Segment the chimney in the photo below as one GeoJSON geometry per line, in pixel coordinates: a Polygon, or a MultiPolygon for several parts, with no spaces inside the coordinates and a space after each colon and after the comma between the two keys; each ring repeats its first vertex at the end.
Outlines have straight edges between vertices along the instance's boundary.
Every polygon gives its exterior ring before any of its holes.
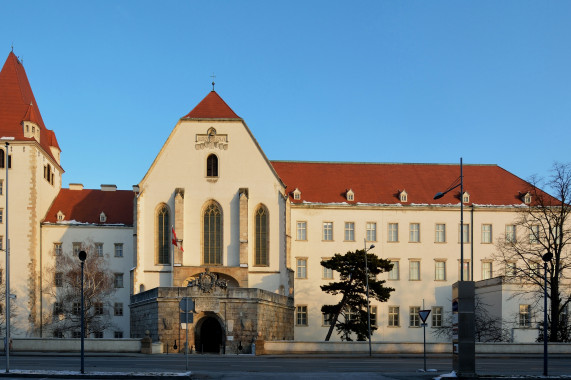
{"type": "Polygon", "coordinates": [[[115,191],[117,190],[117,186],[116,185],[106,184],[102,184],[101,187],[101,191],[115,191]]]}
{"type": "Polygon", "coordinates": [[[75,183],[70,183],[69,185],[69,189],[72,190],[80,191],[83,190],[83,184],[75,183]]]}

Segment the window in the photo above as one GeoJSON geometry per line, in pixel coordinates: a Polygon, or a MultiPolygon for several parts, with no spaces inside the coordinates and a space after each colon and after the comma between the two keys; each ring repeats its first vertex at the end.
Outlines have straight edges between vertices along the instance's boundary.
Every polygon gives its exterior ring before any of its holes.
{"type": "MultiPolygon", "coordinates": [[[[0,168],[5,168],[5,157],[6,155],[3,149],[0,149],[0,168]]],[[[11,160],[12,156],[10,155],[8,155],[8,168],[11,168],[11,160]]]]}
{"type": "Polygon", "coordinates": [[[114,315],[117,316],[123,316],[123,303],[116,303],[118,302],[114,303],[114,315]]]}
{"type": "Polygon", "coordinates": [[[324,222],[323,225],[323,240],[326,241],[333,241],[333,222],[324,222]]]}
{"type": "Polygon", "coordinates": [[[505,267],[505,275],[508,276],[512,277],[516,275],[517,271],[516,263],[514,262],[506,262],[505,267]]]}
{"type": "Polygon", "coordinates": [[[115,243],[115,247],[114,254],[115,257],[123,257],[123,244],[121,243],[115,243]]]}
{"type": "Polygon", "coordinates": [[[122,339],[123,337],[123,332],[121,331],[115,331],[114,334],[114,338],[117,339],[122,339]]]}
{"type": "Polygon", "coordinates": [[[61,272],[56,272],[54,275],[54,285],[57,287],[62,287],[63,285],[63,273],[61,272]]]}
{"type": "Polygon", "coordinates": [[[63,308],[61,303],[59,302],[54,302],[53,307],[53,313],[54,315],[58,315],[62,313],[63,313],[63,308]]]}
{"type": "Polygon", "coordinates": [[[322,326],[331,326],[332,319],[332,315],[328,313],[322,313],[322,326]]]}
{"type": "Polygon", "coordinates": [[[378,326],[377,321],[377,306],[371,306],[370,311],[370,323],[372,327],[376,327],[378,326]]]}
{"type": "Polygon", "coordinates": [[[485,244],[493,243],[492,242],[492,225],[490,224],[483,224],[482,227],[482,233],[481,242],[485,244]]]}
{"type": "Polygon", "coordinates": [[[470,225],[468,224],[463,224],[462,227],[461,232],[462,230],[462,234],[461,237],[459,232],[459,243],[461,238],[462,239],[464,244],[469,243],[470,241],[470,225]]]}
{"type": "Polygon", "coordinates": [[[301,198],[301,192],[297,187],[293,192],[294,201],[295,200],[300,200],[301,198]]]}
{"type": "Polygon", "coordinates": [[[486,262],[482,262],[482,280],[484,280],[492,278],[492,262],[490,261],[484,261],[486,262]]]}
{"type": "Polygon", "coordinates": [[[356,309],[351,307],[346,307],[344,315],[346,323],[347,322],[353,322],[357,321],[359,313],[360,312],[356,309]]]}
{"type": "Polygon", "coordinates": [[[214,154],[210,154],[207,158],[207,177],[218,177],[218,157],[214,154]]]}
{"type": "Polygon", "coordinates": [[[124,273],[115,273],[114,276],[114,287],[117,288],[122,288],[124,287],[123,274],[124,273]]]}
{"type": "Polygon", "coordinates": [[[0,250],[4,250],[3,237],[4,236],[0,236],[0,250]]]}
{"type": "Polygon", "coordinates": [[[297,224],[297,229],[296,238],[297,240],[306,241],[307,239],[307,222],[305,221],[298,221],[297,224]]]}
{"type": "Polygon", "coordinates": [[[510,243],[515,243],[516,241],[516,226],[514,225],[506,225],[505,240],[510,243]]]}
{"type": "Polygon", "coordinates": [[[435,242],[438,243],[445,243],[446,241],[446,235],[445,224],[436,224],[435,231],[435,242]]]}
{"type": "Polygon", "coordinates": [[[308,310],[307,306],[297,306],[296,309],[296,325],[299,326],[308,326],[308,310]]]}
{"type": "Polygon", "coordinates": [[[469,193],[465,192],[464,193],[462,197],[463,203],[469,203],[470,201],[470,197],[469,193]]]}
{"type": "Polygon", "coordinates": [[[0,180],[0,195],[3,195],[3,180],[0,180]]]}
{"type": "Polygon", "coordinates": [[[530,305],[519,304],[519,327],[531,327],[531,322],[530,305]]]}
{"type": "Polygon", "coordinates": [[[353,193],[352,189],[349,189],[346,193],[346,199],[349,201],[354,201],[354,191],[353,193]]]}
{"type": "Polygon", "coordinates": [[[58,256],[62,255],[62,243],[54,243],[54,253],[57,257],[58,256]]]}
{"type": "Polygon", "coordinates": [[[62,331],[60,330],[56,330],[53,332],[53,336],[54,338],[58,338],[60,339],[64,338],[64,335],[62,331]]]}
{"type": "Polygon", "coordinates": [[[94,308],[94,314],[97,315],[102,315],[104,314],[104,310],[103,303],[101,302],[96,302],[93,304],[94,308]]]}
{"type": "MultiPolygon", "coordinates": [[[[330,280],[328,279],[333,279],[333,269],[327,268],[323,266],[322,267],[322,278],[325,279],[330,280]]],[[[326,260],[328,259],[323,259],[326,260]]]]}
{"type": "Polygon", "coordinates": [[[418,306],[414,306],[409,308],[409,327],[420,327],[421,320],[419,315],[420,307],[418,306]]]}
{"type": "Polygon", "coordinates": [[[157,264],[167,265],[170,264],[170,246],[172,242],[171,239],[169,225],[169,219],[170,219],[168,207],[164,204],[163,204],[158,207],[156,218],[156,237],[157,241],[156,245],[157,249],[156,256],[157,264]]]}
{"type": "Polygon", "coordinates": [[[533,278],[536,277],[542,277],[542,264],[541,264],[538,262],[530,262],[529,265],[529,277],[533,278]]]}
{"type": "Polygon", "coordinates": [[[107,221],[107,217],[105,213],[103,211],[100,215],[100,223],[105,223],[107,221]]]}
{"type": "Polygon", "coordinates": [[[404,189],[401,193],[400,191],[400,202],[407,202],[408,200],[408,195],[404,189]]]}
{"type": "Polygon", "coordinates": [[[93,338],[100,339],[102,339],[104,335],[103,332],[99,331],[93,333],[93,338]]]}
{"type": "Polygon", "coordinates": [[[355,231],[354,222],[345,222],[345,241],[355,241],[355,231]]]}
{"type": "Polygon", "coordinates": [[[79,331],[73,331],[72,334],[72,338],[79,339],[81,338],[81,332],[79,331]]]}
{"type": "Polygon", "coordinates": [[[435,261],[435,281],[445,281],[446,279],[446,262],[444,261],[435,261]]]}
{"type": "Polygon", "coordinates": [[[400,326],[399,317],[399,307],[397,306],[389,306],[388,311],[388,326],[391,327],[398,327],[400,326]]]}
{"type": "Polygon", "coordinates": [[[420,242],[420,227],[419,223],[411,223],[409,226],[409,242],[420,242]]]}
{"type": "Polygon", "coordinates": [[[537,244],[539,241],[539,225],[534,225],[530,226],[529,236],[529,240],[530,244],[537,244]]]}
{"type": "Polygon", "coordinates": [[[73,242],[72,245],[73,254],[76,256],[78,255],[81,250],[81,242],[73,242]]]}
{"type": "Polygon", "coordinates": [[[269,224],[268,211],[265,206],[261,205],[256,211],[255,216],[255,265],[260,266],[269,266],[269,224]]]}
{"type": "Polygon", "coordinates": [[[415,260],[411,260],[410,262],[409,260],[409,280],[412,281],[416,281],[420,280],[420,261],[415,260]]]}
{"type": "Polygon", "coordinates": [[[470,262],[466,260],[464,260],[463,265],[461,265],[462,274],[464,282],[465,281],[469,281],[471,280],[470,276],[471,278],[470,262]]]}
{"type": "Polygon", "coordinates": [[[366,237],[367,241],[371,241],[372,242],[377,241],[376,224],[375,222],[367,222],[366,225],[366,237]]]}
{"type": "Polygon", "coordinates": [[[297,264],[296,269],[296,278],[302,279],[306,279],[307,277],[307,258],[297,258],[296,260],[297,264]]]}
{"type": "Polygon", "coordinates": [[[103,249],[103,243],[95,243],[95,249],[97,256],[102,257],[104,256],[103,249]]]}
{"type": "Polygon", "coordinates": [[[443,308],[439,306],[434,306],[436,307],[432,307],[432,327],[442,327],[443,325],[443,308]]]}
{"type": "Polygon", "coordinates": [[[393,266],[391,270],[389,272],[388,279],[391,280],[399,280],[400,276],[399,265],[399,261],[391,261],[391,264],[393,264],[393,266]]]}
{"type": "Polygon", "coordinates": [[[203,248],[203,264],[222,264],[222,217],[220,208],[216,203],[212,202],[206,208],[204,212],[203,223],[204,241],[203,248]]]}
{"type": "Polygon", "coordinates": [[[3,209],[0,209],[0,223],[3,223],[3,209]]]}
{"type": "Polygon", "coordinates": [[[73,302],[72,307],[72,311],[73,315],[80,315],[81,311],[81,303],[79,302],[73,302]]]}
{"type": "Polygon", "coordinates": [[[388,241],[391,242],[398,242],[398,223],[389,223],[388,226],[388,241]]]}

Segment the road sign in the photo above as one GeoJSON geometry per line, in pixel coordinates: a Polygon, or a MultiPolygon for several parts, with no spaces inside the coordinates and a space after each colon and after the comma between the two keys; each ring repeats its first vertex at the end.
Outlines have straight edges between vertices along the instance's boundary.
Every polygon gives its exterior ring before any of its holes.
{"type": "Polygon", "coordinates": [[[184,297],[180,300],[179,304],[179,308],[184,312],[194,312],[195,306],[194,301],[189,297],[184,297]]]}
{"type": "Polygon", "coordinates": [[[420,310],[418,313],[423,323],[425,323],[431,311],[432,310],[420,310]]]}

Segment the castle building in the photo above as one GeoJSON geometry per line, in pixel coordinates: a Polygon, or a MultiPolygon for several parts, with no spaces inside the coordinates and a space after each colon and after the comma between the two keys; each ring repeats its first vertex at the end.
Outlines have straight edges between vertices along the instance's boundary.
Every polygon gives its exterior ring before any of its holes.
{"type": "MultiPolygon", "coordinates": [[[[446,325],[446,315],[451,314],[451,287],[463,271],[465,279],[479,281],[501,317],[511,323],[514,341],[534,340],[538,332],[527,300],[507,297],[502,279],[510,268],[497,265],[492,258],[496,240],[507,235],[521,238],[513,225],[519,209],[529,204],[528,183],[496,165],[464,165],[464,194],[451,192],[439,201],[432,198],[460,175],[459,164],[380,164],[376,163],[269,161],[244,120],[213,90],[177,123],[147,172],[132,190],[117,190],[114,185],[102,185],[100,189],[85,189],[78,183],[62,189],[63,166],[54,132],[46,129],[21,61],[11,52],[0,74],[0,135],[14,137],[1,149],[0,169],[8,168],[12,282],[17,304],[15,336],[51,336],[44,325],[53,315],[53,301],[45,291],[46,269],[63,250],[76,252],[87,241],[106,259],[115,274],[115,292],[108,303],[112,309],[113,327],[92,338],[143,337],[147,329],[153,338],[171,346],[188,331],[195,349],[212,352],[247,350],[256,339],[323,340],[330,326],[320,307],[337,299],[322,292],[319,286],[338,279],[338,275],[319,264],[336,254],[376,245],[370,252],[394,263],[392,271],[381,275],[395,291],[387,303],[372,302],[372,322],[376,328],[373,341],[422,341],[418,312],[422,307],[432,310],[428,325],[433,330],[446,325]],[[183,324],[180,301],[193,300],[192,322],[183,324]],[[464,262],[459,261],[461,233],[464,241],[464,262]],[[464,226],[459,221],[460,201],[464,206],[464,226]],[[530,323],[520,323],[523,309],[530,323]]],[[[0,170],[0,206],[5,203],[5,170],[0,170]]],[[[445,338],[429,334],[428,339],[436,342],[445,338]]],[[[4,237],[0,236],[2,250],[6,244],[4,237]]],[[[73,337],[69,331],[59,337],[73,337]]]]}

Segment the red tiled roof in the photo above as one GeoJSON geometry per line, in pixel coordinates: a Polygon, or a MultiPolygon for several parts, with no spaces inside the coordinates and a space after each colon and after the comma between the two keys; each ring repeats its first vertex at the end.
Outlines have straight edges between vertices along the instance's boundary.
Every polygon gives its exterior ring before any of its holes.
{"type": "MultiPolygon", "coordinates": [[[[436,193],[445,191],[460,175],[459,165],[437,164],[388,164],[366,163],[331,163],[271,161],[272,165],[284,183],[293,203],[311,202],[316,203],[350,203],[399,204],[399,192],[405,190],[408,195],[408,202],[402,204],[460,204],[459,187],[437,200],[432,199],[436,193]],[[347,202],[346,193],[350,188],[355,193],[354,202],[347,202]],[[297,188],[301,191],[301,200],[294,200],[291,193],[297,188]]],[[[484,205],[523,205],[523,196],[530,188],[529,183],[496,165],[463,165],[464,191],[470,194],[470,203],[484,205]]]]}
{"type": "Polygon", "coordinates": [[[132,191],[123,190],[109,191],[93,190],[89,189],[79,190],[62,189],[62,188],[47,213],[44,222],[53,223],[57,223],[57,215],[60,210],[65,216],[65,221],[68,222],[73,220],[82,223],[102,224],[106,225],[113,224],[118,224],[133,225],[133,201],[136,194],[132,191]],[[100,215],[103,211],[107,218],[106,223],[100,223],[100,215]]]}
{"type": "Polygon", "coordinates": [[[32,141],[35,139],[24,137],[24,132],[21,123],[24,120],[32,121],[40,126],[40,144],[47,154],[53,157],[49,146],[59,147],[54,133],[46,128],[30,85],[24,68],[22,64],[11,51],[0,73],[0,136],[11,136],[20,141],[32,141]]]}
{"type": "Polygon", "coordinates": [[[241,119],[224,101],[215,91],[211,91],[192,111],[182,118],[201,119],[241,119]]]}

